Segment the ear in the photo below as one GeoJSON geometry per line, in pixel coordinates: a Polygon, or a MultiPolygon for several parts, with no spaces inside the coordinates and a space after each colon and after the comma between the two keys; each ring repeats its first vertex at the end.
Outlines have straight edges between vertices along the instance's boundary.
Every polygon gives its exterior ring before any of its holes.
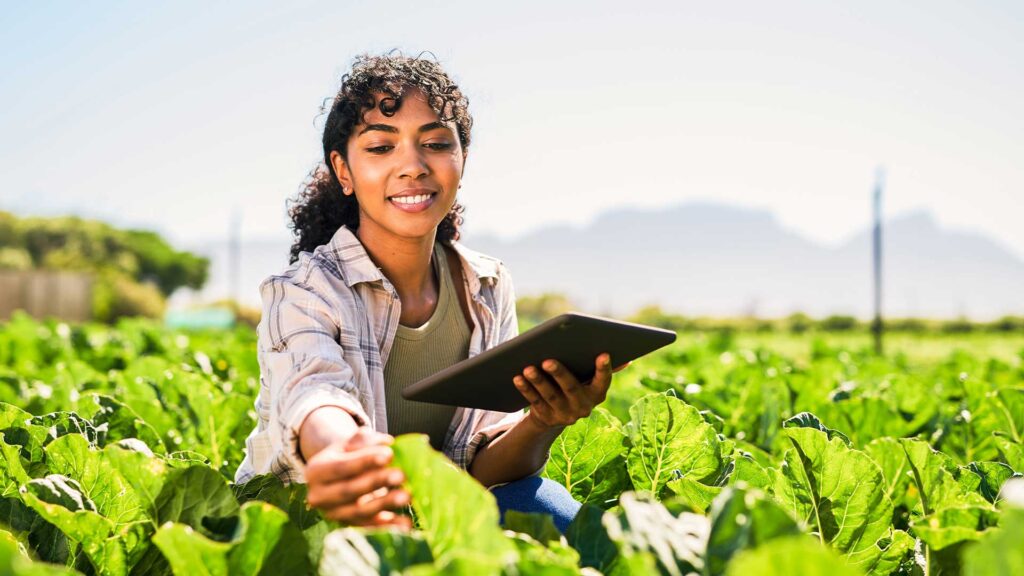
{"type": "Polygon", "coordinates": [[[351,195],[354,189],[350,172],[347,163],[338,151],[332,151],[330,155],[331,164],[334,172],[339,182],[343,188],[345,195],[351,195]]]}

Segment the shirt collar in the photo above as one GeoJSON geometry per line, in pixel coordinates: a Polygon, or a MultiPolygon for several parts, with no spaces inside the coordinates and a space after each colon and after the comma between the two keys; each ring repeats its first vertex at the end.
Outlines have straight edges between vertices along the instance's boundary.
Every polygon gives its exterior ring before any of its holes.
{"type": "MultiPolygon", "coordinates": [[[[347,286],[351,287],[358,283],[380,281],[384,279],[383,274],[369,256],[362,244],[353,232],[345,226],[341,226],[331,239],[329,247],[340,267],[347,286]]],[[[494,259],[472,250],[456,241],[451,243],[463,264],[463,269],[470,271],[467,275],[472,293],[478,294],[482,278],[498,279],[498,262],[494,259]]]]}

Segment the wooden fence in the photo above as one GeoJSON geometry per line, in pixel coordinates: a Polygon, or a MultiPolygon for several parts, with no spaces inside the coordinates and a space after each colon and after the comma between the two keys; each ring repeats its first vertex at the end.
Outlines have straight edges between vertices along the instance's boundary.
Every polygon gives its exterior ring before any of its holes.
{"type": "Polygon", "coordinates": [[[8,320],[16,309],[22,309],[32,316],[40,319],[52,317],[68,321],[85,321],[91,318],[92,308],[93,276],[87,273],[35,270],[30,271],[0,271],[0,321],[8,320]]]}

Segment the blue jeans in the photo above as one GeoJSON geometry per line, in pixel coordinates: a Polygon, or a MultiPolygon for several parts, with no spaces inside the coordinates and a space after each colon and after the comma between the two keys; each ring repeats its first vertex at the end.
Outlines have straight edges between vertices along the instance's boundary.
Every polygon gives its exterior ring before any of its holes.
{"type": "Polygon", "coordinates": [[[550,479],[533,476],[528,477],[491,489],[497,501],[502,521],[506,510],[525,512],[545,513],[553,516],[554,522],[559,531],[564,533],[568,526],[581,508],[581,503],[575,500],[564,486],[550,479]]]}

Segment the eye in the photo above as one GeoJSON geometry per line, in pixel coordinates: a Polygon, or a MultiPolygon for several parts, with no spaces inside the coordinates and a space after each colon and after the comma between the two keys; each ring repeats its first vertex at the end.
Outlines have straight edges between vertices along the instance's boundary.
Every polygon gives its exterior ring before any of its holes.
{"type": "Polygon", "coordinates": [[[382,145],[373,147],[367,148],[366,147],[366,151],[372,154],[381,154],[385,153],[394,147],[390,145],[382,145]]]}
{"type": "Polygon", "coordinates": [[[437,151],[446,150],[452,148],[452,143],[448,142],[439,142],[435,143],[428,143],[424,145],[433,150],[439,150],[437,151]]]}

